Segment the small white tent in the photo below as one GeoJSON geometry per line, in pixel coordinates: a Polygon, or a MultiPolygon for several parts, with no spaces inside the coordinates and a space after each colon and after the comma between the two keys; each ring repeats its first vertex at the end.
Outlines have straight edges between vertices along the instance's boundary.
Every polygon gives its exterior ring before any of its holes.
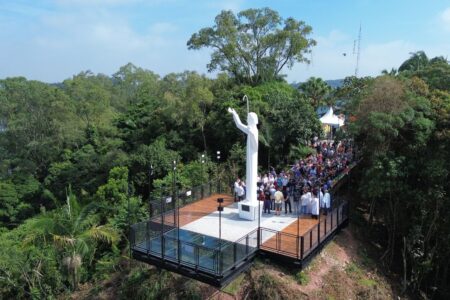
{"type": "Polygon", "coordinates": [[[330,106],[328,111],[320,118],[321,123],[327,125],[334,127],[339,127],[344,125],[344,120],[335,115],[333,111],[333,108],[330,106]]]}
{"type": "Polygon", "coordinates": [[[320,118],[320,122],[324,125],[325,129],[324,127],[325,132],[331,132],[332,134],[332,127],[337,128],[338,128],[344,125],[344,119],[339,117],[334,114],[333,110],[334,109],[330,106],[328,111],[320,118]]]}

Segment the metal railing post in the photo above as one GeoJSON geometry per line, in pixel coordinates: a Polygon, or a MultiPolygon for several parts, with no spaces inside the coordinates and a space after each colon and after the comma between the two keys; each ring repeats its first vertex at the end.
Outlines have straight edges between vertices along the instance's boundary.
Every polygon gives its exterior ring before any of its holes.
{"type": "Polygon", "coordinates": [[[320,243],[320,222],[321,224],[320,220],[320,216],[319,216],[318,231],[318,246],[320,243]]]}
{"type": "Polygon", "coordinates": [[[247,233],[246,238],[246,255],[248,255],[248,254],[249,250],[248,252],[249,244],[249,237],[247,233]]]}
{"type": "Polygon", "coordinates": [[[236,247],[237,249],[237,245],[235,242],[233,245],[233,266],[235,266],[237,258],[237,251],[236,247]]]}
{"type": "Polygon", "coordinates": [[[337,220],[336,221],[336,226],[339,226],[339,211],[340,203],[336,209],[337,210],[336,215],[337,220]]]}
{"type": "Polygon", "coordinates": [[[301,257],[302,261],[304,257],[304,238],[305,237],[301,236],[301,257]]]}
{"type": "Polygon", "coordinates": [[[199,265],[199,247],[197,246],[196,245],[194,249],[195,257],[195,262],[196,260],[195,266],[196,270],[198,269],[199,265]]]}
{"type": "Polygon", "coordinates": [[[332,210],[331,212],[331,230],[333,230],[333,216],[334,212],[332,210]]]}
{"type": "Polygon", "coordinates": [[[148,220],[146,223],[146,233],[147,249],[147,255],[149,254],[151,246],[150,236],[149,233],[149,229],[150,223],[148,220]]]}

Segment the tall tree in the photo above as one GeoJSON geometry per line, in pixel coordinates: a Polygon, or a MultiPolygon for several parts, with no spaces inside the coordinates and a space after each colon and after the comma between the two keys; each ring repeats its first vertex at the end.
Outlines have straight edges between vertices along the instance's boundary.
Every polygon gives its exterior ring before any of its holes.
{"type": "Polygon", "coordinates": [[[330,93],[331,93],[332,89],[322,78],[311,77],[304,83],[299,86],[299,90],[303,93],[310,102],[312,106],[316,109],[322,104],[326,104],[324,102],[329,105],[332,104],[330,93]],[[328,99],[328,101],[324,100],[328,99]]]}
{"type": "Polygon", "coordinates": [[[254,85],[266,81],[277,79],[284,67],[291,68],[295,62],[310,62],[305,56],[316,43],[313,39],[308,38],[313,29],[302,21],[298,21],[292,18],[283,19],[277,12],[268,8],[261,9],[250,9],[242,11],[236,15],[230,11],[222,11],[215,19],[215,25],[201,29],[198,33],[194,33],[187,43],[188,49],[199,49],[206,47],[214,49],[211,60],[207,67],[209,71],[220,70],[228,72],[238,81],[254,85]]]}
{"type": "Polygon", "coordinates": [[[402,64],[399,68],[398,72],[407,71],[417,71],[424,68],[424,67],[428,65],[429,61],[429,60],[425,52],[421,51],[416,51],[418,52],[411,53],[411,57],[404,62],[402,64]]]}
{"type": "Polygon", "coordinates": [[[37,217],[28,221],[30,227],[30,231],[25,242],[39,242],[46,245],[48,240],[52,240],[62,257],[61,263],[67,270],[68,278],[71,283],[73,289],[77,289],[79,280],[80,270],[85,263],[91,263],[95,255],[95,251],[101,242],[114,245],[119,240],[119,235],[111,226],[105,225],[99,225],[99,217],[95,214],[96,204],[92,203],[82,207],[74,195],[71,191],[67,197],[67,202],[62,208],[48,213],[44,213],[37,217]]]}

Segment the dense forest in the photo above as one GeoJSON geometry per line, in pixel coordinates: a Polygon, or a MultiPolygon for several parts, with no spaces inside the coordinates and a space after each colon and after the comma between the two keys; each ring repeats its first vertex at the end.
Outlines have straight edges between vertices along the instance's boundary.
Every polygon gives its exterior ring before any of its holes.
{"type": "Polygon", "coordinates": [[[189,49],[214,48],[208,69],[220,71],[215,78],[188,71],[162,76],[129,63],[110,76],[84,71],[58,84],[49,84],[20,77],[0,79],[0,298],[54,298],[78,290],[81,283],[103,281],[124,269],[130,274],[119,286],[121,297],[161,298],[181,296],[196,299],[196,288],[189,282],[177,281],[177,288],[170,287],[169,273],[148,273],[130,263],[127,237],[128,225],[148,217],[147,202],[153,192],[172,185],[174,160],[176,164],[176,183],[180,188],[194,186],[218,176],[227,182],[243,173],[245,137],[235,129],[225,108],[233,107],[243,116],[246,111],[245,94],[250,100],[250,110],[256,112],[260,120],[260,141],[259,164],[262,172],[271,166],[282,167],[308,153],[311,139],[323,133],[315,110],[322,105],[332,105],[338,100],[348,120],[348,128],[339,132],[336,138],[353,138],[363,158],[355,192],[359,201],[367,206],[367,232],[379,241],[381,264],[400,275],[405,292],[430,297],[450,296],[450,179],[450,64],[442,57],[428,58],[424,52],[416,52],[396,70],[384,71],[379,77],[347,77],[340,88],[332,88],[321,78],[312,78],[296,87],[286,82],[281,72],[295,63],[308,63],[305,54],[310,52],[316,41],[309,38],[312,28],[301,21],[283,18],[270,9],[251,9],[236,14],[226,10],[216,17],[214,25],[193,34],[187,45],[189,49]],[[221,159],[217,160],[215,151],[221,151],[221,159]],[[207,159],[202,163],[202,153],[207,159]]]}

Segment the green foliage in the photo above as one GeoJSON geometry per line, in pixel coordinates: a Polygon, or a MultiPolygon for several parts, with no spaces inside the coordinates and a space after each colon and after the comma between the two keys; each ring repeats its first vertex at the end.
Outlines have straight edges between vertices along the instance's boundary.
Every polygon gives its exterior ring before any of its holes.
{"type": "Polygon", "coordinates": [[[245,278],[245,274],[243,273],[231,282],[225,287],[221,290],[229,294],[236,296],[241,288],[245,278]]]}
{"type": "Polygon", "coordinates": [[[215,26],[203,28],[197,33],[193,34],[187,43],[189,49],[200,49],[204,47],[209,47],[214,49],[211,56],[211,60],[207,67],[209,71],[219,70],[227,72],[239,82],[255,85],[264,82],[276,80],[284,67],[291,68],[295,62],[309,62],[305,55],[317,43],[313,40],[307,38],[313,29],[302,21],[298,21],[292,18],[283,19],[277,12],[267,8],[260,9],[248,9],[240,12],[236,15],[230,11],[222,11],[215,19],[215,26]]]}
{"type": "Polygon", "coordinates": [[[304,83],[299,86],[299,89],[309,102],[310,102],[314,109],[317,109],[321,105],[325,105],[332,106],[333,102],[331,95],[332,89],[323,79],[319,78],[311,77],[304,83]]]}
{"type": "Polygon", "coordinates": [[[11,225],[24,218],[24,216],[31,210],[31,205],[27,203],[20,201],[19,194],[14,184],[10,182],[0,182],[0,226],[6,226],[11,227],[11,225]]]}
{"type": "Polygon", "coordinates": [[[250,285],[246,292],[248,296],[252,299],[283,299],[288,298],[288,292],[286,288],[282,284],[280,280],[272,275],[267,273],[262,274],[257,276],[252,276],[250,279],[250,285]]]}
{"type": "MultiPolygon", "coordinates": [[[[449,69],[449,63],[440,57],[429,61],[424,52],[417,52],[403,64],[398,75],[394,74],[379,77],[369,81],[353,97],[348,108],[354,117],[349,127],[364,157],[362,165],[362,175],[359,179],[359,191],[369,207],[369,224],[380,222],[386,233],[381,242],[383,249],[381,261],[390,267],[400,260],[404,281],[404,287],[414,291],[420,290],[431,294],[430,286],[436,287],[440,297],[448,296],[448,279],[442,277],[449,268],[443,267],[450,258],[450,240],[442,237],[448,236],[450,225],[448,215],[449,176],[450,138],[449,132],[450,96],[447,91],[450,81],[446,73],[449,69]]],[[[374,262],[364,262],[370,266],[374,262]]]]}
{"type": "Polygon", "coordinates": [[[128,197],[130,198],[126,201],[119,203],[114,206],[114,213],[112,217],[110,217],[109,223],[120,232],[127,232],[128,224],[134,224],[145,220],[148,215],[142,201],[140,197],[128,197]]]}
{"type": "Polygon", "coordinates": [[[348,263],[345,269],[346,273],[350,276],[354,278],[359,278],[363,276],[364,274],[363,270],[355,263],[353,262],[349,262],[351,263],[348,263]]]}
{"type": "Polygon", "coordinates": [[[41,247],[31,244],[26,247],[23,246],[23,240],[29,232],[30,229],[28,224],[24,224],[8,232],[0,234],[0,295],[6,299],[39,298],[52,298],[55,293],[64,290],[63,280],[56,257],[57,257],[55,249],[51,246],[45,246],[41,247]]]}
{"type": "Polygon", "coordinates": [[[124,279],[120,288],[119,299],[175,299],[175,291],[172,286],[174,282],[173,275],[163,269],[159,272],[155,269],[141,268],[137,268],[132,270],[128,276],[124,279]]]}
{"type": "Polygon", "coordinates": [[[401,65],[398,70],[399,72],[406,71],[416,71],[422,69],[429,64],[429,60],[426,54],[422,51],[417,51],[419,52],[411,53],[411,57],[401,64],[401,65]]]}
{"type": "Polygon", "coordinates": [[[108,182],[104,185],[100,186],[96,193],[96,196],[100,201],[110,205],[119,204],[125,203],[128,195],[128,168],[124,167],[116,167],[111,169],[109,173],[109,177],[108,182]]]}
{"type": "Polygon", "coordinates": [[[310,279],[309,275],[307,274],[303,271],[300,271],[295,274],[295,280],[296,280],[298,284],[303,285],[307,285],[309,283],[310,279]]]}

